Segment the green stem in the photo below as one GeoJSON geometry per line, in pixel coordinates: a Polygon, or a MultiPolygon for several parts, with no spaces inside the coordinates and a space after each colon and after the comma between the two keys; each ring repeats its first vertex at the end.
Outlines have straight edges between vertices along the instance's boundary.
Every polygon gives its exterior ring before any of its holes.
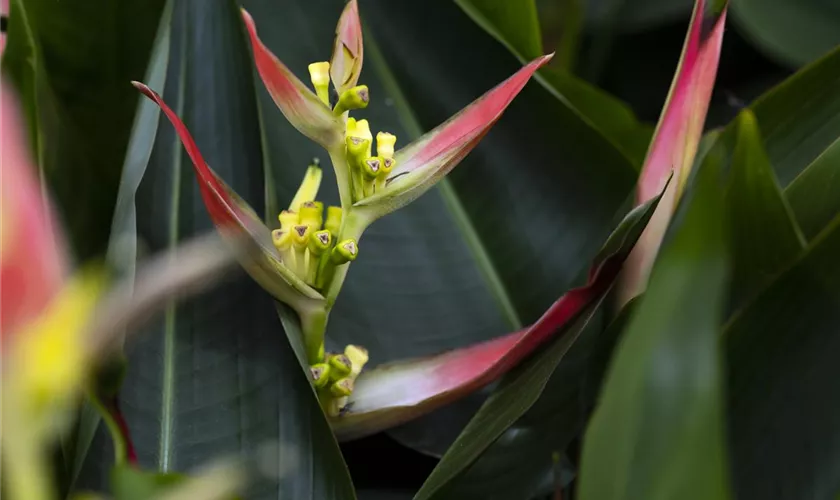
{"type": "Polygon", "coordinates": [[[328,307],[318,308],[307,310],[300,313],[301,318],[301,323],[308,362],[310,365],[322,362],[323,353],[324,339],[329,313],[328,307]]]}
{"type": "MultiPolygon", "coordinates": [[[[336,241],[342,241],[346,239],[354,239],[358,244],[364,231],[372,221],[366,214],[366,212],[351,208],[345,212],[342,221],[342,227],[340,236],[336,241]]],[[[326,296],[327,304],[327,308],[331,309],[342,287],[350,266],[350,263],[336,267],[334,275],[328,286],[326,296]]]]}
{"type": "Polygon", "coordinates": [[[111,436],[114,450],[114,454],[116,465],[123,465],[127,460],[127,449],[124,437],[118,423],[114,420],[113,416],[97,396],[92,393],[88,395],[90,401],[97,410],[105,423],[111,436]]]}
{"type": "Polygon", "coordinates": [[[329,155],[335,172],[342,210],[345,215],[349,213],[352,205],[350,169],[345,154],[343,145],[339,145],[328,150],[329,155]]]}

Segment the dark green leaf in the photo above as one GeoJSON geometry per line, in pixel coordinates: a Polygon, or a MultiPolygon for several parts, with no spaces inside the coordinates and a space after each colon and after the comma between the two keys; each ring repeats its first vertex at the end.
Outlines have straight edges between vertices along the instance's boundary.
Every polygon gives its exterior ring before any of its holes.
{"type": "MultiPolygon", "coordinates": [[[[247,498],[354,499],[353,489],[339,450],[307,379],[285,337],[271,298],[241,271],[214,291],[170,306],[163,318],[153,321],[143,337],[127,346],[129,369],[121,401],[143,467],[153,470],[189,472],[212,457],[236,454],[253,457],[267,444],[276,444],[276,451],[266,466],[275,480],[264,480],[252,485],[247,498]]],[[[237,6],[227,0],[174,2],[167,74],[163,96],[183,118],[206,158],[234,189],[258,211],[263,211],[265,190],[263,148],[252,67],[237,6]]],[[[156,134],[148,165],[128,159],[121,200],[127,203],[114,222],[115,234],[131,233],[135,223],[138,244],[160,252],[195,234],[213,231],[183,148],[168,123],[151,120],[135,128],[135,137],[156,134]]],[[[102,485],[110,457],[108,439],[101,430],[93,445],[80,482],[90,486],[102,485]]],[[[300,337],[300,331],[290,331],[288,335],[300,337]]],[[[130,252],[140,253],[129,241],[130,252]]]]}
{"type": "MultiPolygon", "coordinates": [[[[638,169],[641,165],[653,130],[639,123],[628,106],[617,99],[577,78],[558,66],[549,66],[534,77],[566,108],[567,120],[572,123],[573,129],[592,128],[603,134],[602,141],[609,141],[625,155],[638,169]]],[[[477,23],[512,52],[522,63],[537,57],[540,45],[521,41],[524,32],[535,31],[539,34],[539,26],[529,13],[533,3],[528,1],[514,2],[459,0],[457,4],[477,23]],[[520,11],[516,16],[508,15],[502,4],[511,9],[516,5],[520,11]]]]}
{"type": "Polygon", "coordinates": [[[649,30],[663,24],[682,21],[686,22],[690,18],[693,0],[591,0],[587,2],[589,9],[588,23],[591,29],[597,30],[600,26],[615,19],[615,28],[620,32],[637,32],[649,30]]]}
{"type": "Polygon", "coordinates": [[[540,26],[535,0],[484,0],[477,2],[473,0],[455,0],[457,4],[479,25],[521,59],[531,60],[543,55],[540,26]]]}
{"type": "Polygon", "coordinates": [[[796,258],[804,247],[804,238],[778,185],[764,149],[754,115],[748,110],[744,110],[737,120],[734,150],[725,194],[732,252],[732,276],[730,290],[730,303],[737,306],[761,289],[782,269],[796,258]]]}
{"type": "Polygon", "coordinates": [[[750,304],[737,313],[725,328],[728,380],[729,431],[735,489],[739,498],[786,499],[833,498],[840,487],[840,472],[834,459],[840,452],[840,435],[836,423],[840,417],[840,407],[835,396],[840,370],[836,354],[840,348],[840,260],[840,216],[815,239],[805,254],[750,304]]]}
{"type": "Polygon", "coordinates": [[[812,240],[840,211],[840,165],[840,135],[836,140],[829,146],[796,178],[789,185],[786,191],[786,195],[807,239],[812,240]]]}
{"type": "Polygon", "coordinates": [[[727,263],[722,206],[716,164],[708,163],[700,170],[693,192],[687,193],[685,217],[674,218],[677,223],[654,268],[646,294],[642,297],[613,358],[600,399],[585,436],[581,467],[579,496],[582,500],[636,498],[720,499],[729,497],[725,459],[722,396],[718,352],[718,327],[724,295],[727,263]]]}
{"type": "Polygon", "coordinates": [[[103,253],[107,241],[112,211],[136,103],[136,94],[128,82],[143,76],[164,0],[121,1],[105,0],[77,1],[28,0],[14,2],[10,18],[9,45],[4,57],[4,72],[10,76],[23,96],[31,127],[38,127],[33,136],[38,159],[63,217],[78,257],[84,259],[103,253]]]}
{"type": "Polygon", "coordinates": [[[840,43],[840,4],[832,0],[809,0],[787,1],[738,0],[733,2],[733,17],[740,28],[765,52],[779,61],[794,67],[806,64],[823,55],[840,43]]]}
{"type": "Polygon", "coordinates": [[[769,159],[781,184],[785,188],[840,137],[840,49],[836,49],[820,60],[805,68],[759,98],[750,106],[755,114],[765,142],[769,159]]]}

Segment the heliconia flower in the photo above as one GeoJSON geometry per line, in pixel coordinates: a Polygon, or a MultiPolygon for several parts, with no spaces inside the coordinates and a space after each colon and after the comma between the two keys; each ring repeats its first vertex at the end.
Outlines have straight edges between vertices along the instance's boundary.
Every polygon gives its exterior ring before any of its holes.
{"type": "Polygon", "coordinates": [[[659,193],[669,176],[673,174],[674,178],[665,194],[657,212],[629,258],[624,270],[619,295],[620,305],[625,304],[643,291],[664,234],[692,168],[702,134],[716,76],[724,32],[728,1],[713,12],[707,13],[707,0],[696,0],[678,68],[648,152],[637,186],[636,203],[642,203],[659,193]]]}
{"type": "Polygon", "coordinates": [[[536,349],[579,318],[599,301],[611,288],[625,260],[656,208],[660,197],[656,197],[630,212],[609,238],[590,269],[588,282],[584,286],[570,290],[554,303],[532,327],[488,341],[427,358],[404,361],[383,365],[362,373],[355,382],[355,387],[345,411],[330,421],[339,439],[356,439],[401,424],[465,396],[503,375],[536,349]]]}

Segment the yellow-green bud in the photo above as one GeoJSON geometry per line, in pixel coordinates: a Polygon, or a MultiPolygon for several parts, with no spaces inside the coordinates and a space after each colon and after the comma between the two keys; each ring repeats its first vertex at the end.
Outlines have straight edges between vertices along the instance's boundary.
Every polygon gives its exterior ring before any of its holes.
{"type": "Polygon", "coordinates": [[[367,179],[375,179],[379,174],[381,170],[383,161],[377,157],[370,157],[365,159],[362,163],[362,171],[367,179]]]}
{"type": "Polygon", "coordinates": [[[327,209],[326,219],[324,225],[324,229],[329,230],[336,238],[339,234],[341,227],[343,213],[341,208],[337,206],[329,206],[327,209]]]}
{"type": "Polygon", "coordinates": [[[307,169],[299,187],[290,205],[288,210],[292,211],[299,212],[302,204],[306,202],[314,200],[317,196],[320,185],[323,175],[322,169],[318,165],[318,160],[314,158],[313,163],[307,169]]]}
{"type": "Polygon", "coordinates": [[[351,373],[352,369],[352,363],[348,356],[344,354],[334,354],[328,357],[328,363],[331,371],[330,375],[333,380],[337,380],[345,377],[351,373]]]}
{"type": "Polygon", "coordinates": [[[351,375],[354,378],[358,376],[369,359],[369,352],[363,347],[355,345],[348,345],[345,349],[345,354],[352,364],[351,375]]]}
{"type": "Polygon", "coordinates": [[[366,108],[369,102],[369,91],[367,86],[363,85],[360,85],[342,92],[336,105],[333,111],[335,115],[340,115],[349,110],[361,109],[366,108]]]}
{"type": "Polygon", "coordinates": [[[351,166],[358,168],[370,149],[370,141],[358,136],[348,136],[345,141],[346,142],[348,161],[351,166]]]}
{"type": "Polygon", "coordinates": [[[337,265],[341,265],[356,259],[358,252],[358,245],[354,239],[347,239],[338,243],[331,253],[331,261],[337,265]]]}
{"type": "Polygon", "coordinates": [[[278,219],[281,225],[281,230],[288,232],[291,232],[293,226],[297,225],[299,221],[299,216],[297,212],[289,210],[284,210],[279,214],[278,219]]]}
{"type": "Polygon", "coordinates": [[[299,220],[301,225],[308,225],[313,232],[319,230],[322,224],[323,208],[323,204],[319,210],[319,206],[314,202],[310,201],[302,204],[300,210],[299,220]]]}
{"type": "Polygon", "coordinates": [[[309,65],[308,67],[312,83],[320,100],[329,107],[329,90],[330,76],[329,72],[330,66],[330,62],[317,62],[309,65]]]}
{"type": "Polygon", "coordinates": [[[396,136],[386,132],[379,132],[376,137],[377,145],[377,156],[384,158],[392,158],[394,154],[394,148],[396,141],[396,136]]]}
{"type": "Polygon", "coordinates": [[[272,231],[272,238],[274,246],[279,250],[285,250],[290,248],[292,244],[292,237],[291,232],[279,229],[272,231]]]}
{"type": "Polygon", "coordinates": [[[321,255],[330,249],[332,242],[332,233],[328,230],[323,230],[313,233],[310,237],[308,247],[311,254],[316,257],[321,255]]]}
{"type": "Polygon", "coordinates": [[[330,366],[326,363],[319,363],[314,365],[310,366],[310,371],[313,383],[316,388],[323,388],[329,383],[330,379],[331,370],[330,366]]]}
{"type": "Polygon", "coordinates": [[[330,391],[332,395],[339,398],[344,397],[351,395],[354,387],[354,381],[350,378],[343,378],[338,380],[331,386],[330,391]]]}
{"type": "Polygon", "coordinates": [[[312,231],[309,226],[303,225],[295,225],[292,230],[292,238],[293,244],[296,249],[305,249],[308,243],[309,237],[312,231]]]}

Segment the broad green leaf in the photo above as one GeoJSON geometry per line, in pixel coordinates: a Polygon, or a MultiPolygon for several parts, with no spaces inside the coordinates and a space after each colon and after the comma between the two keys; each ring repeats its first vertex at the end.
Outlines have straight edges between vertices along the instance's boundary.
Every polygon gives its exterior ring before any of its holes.
{"type": "Polygon", "coordinates": [[[690,14],[692,6],[692,0],[589,0],[588,5],[588,12],[587,23],[590,30],[597,30],[602,24],[614,22],[614,28],[620,32],[639,32],[649,30],[658,26],[687,19],[690,14]]]}
{"type": "MultiPolygon", "coordinates": [[[[137,253],[137,243],[135,194],[145,172],[151,153],[157,129],[158,118],[156,108],[150,103],[141,100],[136,114],[123,167],[123,175],[118,192],[109,246],[108,261],[123,280],[134,282],[137,253]]],[[[86,402],[80,412],[69,467],[68,487],[72,490],[101,419],[99,415],[90,403],[86,402]]],[[[171,15],[171,4],[167,3],[162,14],[145,79],[157,88],[163,90],[169,58],[171,15]]]]}
{"type": "MultiPolygon", "coordinates": [[[[542,88],[528,84],[478,147],[457,167],[446,182],[400,210],[374,223],[359,242],[360,256],[353,264],[331,315],[327,335],[333,345],[362,344],[370,350],[372,367],[395,360],[426,356],[493,338],[532,322],[574,282],[622,214],[636,173],[622,154],[542,88]],[[541,257],[551,248],[552,259],[541,257]]],[[[369,120],[374,133],[380,129],[397,134],[397,148],[432,128],[521,67],[506,51],[478,28],[455,5],[443,0],[430,4],[361,2],[359,8],[365,30],[365,65],[359,83],[370,87],[371,101],[367,109],[355,115],[369,120]],[[431,38],[424,25],[415,21],[432,8],[441,29],[431,38]],[[416,120],[400,119],[417,110],[416,120]]],[[[334,27],[343,6],[339,0],[317,0],[282,10],[266,0],[246,0],[243,5],[256,21],[262,41],[297,75],[305,75],[309,63],[327,58],[331,51],[334,27]]],[[[278,208],[291,199],[310,158],[324,153],[287,123],[260,82],[256,84],[274,190],[269,193],[278,208]]],[[[428,424],[420,422],[394,431],[404,442],[421,443],[424,450],[441,453],[448,443],[428,424]]],[[[335,202],[331,169],[326,168],[322,188],[325,202],[335,202]]],[[[476,407],[475,403],[452,411],[462,422],[476,407]]]]}
{"type": "MultiPolygon", "coordinates": [[[[550,92],[571,115],[567,119],[577,127],[594,129],[604,136],[602,140],[609,141],[625,155],[637,168],[641,165],[650,137],[651,129],[638,123],[629,106],[572,75],[560,67],[547,67],[534,77],[550,92]]],[[[504,2],[494,1],[458,0],[457,4],[480,26],[505,46],[523,63],[535,57],[531,55],[534,51],[539,55],[541,45],[538,41],[526,41],[522,39],[529,32],[539,33],[539,24],[530,13],[533,8],[533,1],[504,2]],[[513,16],[508,13],[509,9],[518,12],[513,16]]]]}
{"type": "MultiPolygon", "coordinates": [[[[152,322],[145,334],[125,346],[130,365],[120,400],[143,468],[165,472],[190,472],[213,456],[234,453],[253,458],[268,443],[277,446],[267,466],[276,480],[264,480],[251,485],[247,498],[355,498],[348,473],[306,376],[285,337],[271,298],[241,271],[213,291],[194,299],[171,304],[163,318],[152,322]]],[[[174,2],[164,96],[182,116],[206,158],[236,191],[258,211],[263,211],[265,191],[263,148],[252,67],[237,6],[228,0],[174,2]]],[[[122,199],[135,207],[137,243],[155,251],[169,249],[191,235],[213,231],[185,153],[170,124],[154,120],[135,129],[135,135],[156,134],[148,164],[128,162],[122,199]],[[135,194],[133,182],[143,176],[135,194]]],[[[103,485],[111,459],[108,438],[101,429],[91,448],[80,481],[85,487],[103,485]]],[[[122,211],[113,225],[118,232],[131,231],[131,210],[122,211]]]]}
{"type": "Polygon", "coordinates": [[[739,498],[796,499],[809,498],[833,498],[840,487],[840,472],[834,459],[839,453],[840,436],[836,423],[840,415],[840,407],[834,397],[840,370],[835,354],[840,347],[838,332],[840,325],[840,268],[837,257],[840,252],[840,217],[836,217],[812,242],[805,254],[750,303],[735,314],[725,328],[728,382],[728,427],[735,490],[739,498]]]}
{"type": "Polygon", "coordinates": [[[456,0],[455,2],[480,26],[494,37],[519,58],[531,60],[543,54],[542,40],[537,8],[535,0],[484,0],[480,1],[466,0],[456,0]]]}
{"type": "Polygon", "coordinates": [[[785,193],[806,238],[810,240],[818,235],[840,211],[840,149],[840,134],[837,139],[830,145],[797,177],[790,183],[785,193]]]}
{"type": "Polygon", "coordinates": [[[678,217],[653,271],[648,289],[640,301],[613,357],[598,405],[585,433],[578,495],[581,500],[636,498],[729,499],[724,438],[722,379],[718,351],[719,324],[725,292],[727,265],[722,199],[719,186],[719,164],[707,161],[698,173],[694,189],[688,193],[683,218],[678,217]]]}
{"type": "Polygon", "coordinates": [[[840,47],[795,74],[757,99],[750,107],[754,112],[765,142],[769,159],[781,184],[785,189],[840,137],[840,47]]]}
{"type": "Polygon", "coordinates": [[[765,286],[777,272],[793,261],[801,252],[805,245],[804,238],[778,185],[764,149],[754,115],[748,110],[744,110],[735,122],[735,142],[725,195],[730,236],[732,269],[730,291],[730,302],[736,307],[765,286]]]}
{"type": "Polygon", "coordinates": [[[88,1],[16,0],[12,5],[8,46],[4,56],[4,73],[10,76],[25,97],[38,159],[68,231],[78,258],[86,259],[104,252],[107,241],[112,211],[136,104],[136,94],[125,82],[143,75],[163,5],[163,0],[139,1],[92,0],[88,1]]]}
{"type": "Polygon", "coordinates": [[[810,0],[786,1],[738,0],[733,3],[733,16],[737,24],[760,49],[778,61],[793,67],[806,64],[820,57],[840,43],[840,5],[832,0],[810,0]]]}

